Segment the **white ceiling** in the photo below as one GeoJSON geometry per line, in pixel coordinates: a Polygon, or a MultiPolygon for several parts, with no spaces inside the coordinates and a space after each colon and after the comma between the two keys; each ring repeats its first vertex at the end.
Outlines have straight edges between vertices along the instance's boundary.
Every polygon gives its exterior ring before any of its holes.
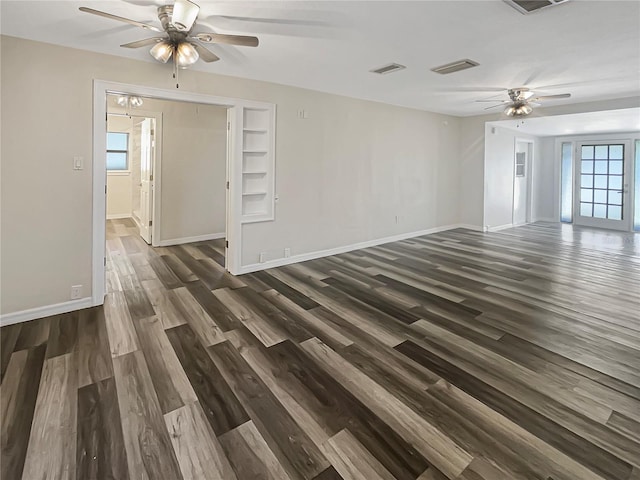
{"type": "MultiPolygon", "coordinates": [[[[233,47],[215,44],[212,49],[222,60],[212,64],[199,63],[191,68],[227,75],[263,80],[448,114],[465,116],[485,113],[486,103],[476,103],[477,99],[506,98],[506,88],[526,86],[545,94],[572,93],[572,98],[546,102],[548,106],[640,95],[640,1],[576,0],[529,15],[523,15],[501,0],[441,1],[280,1],[222,1],[196,0],[202,7],[196,31],[257,35],[261,39],[259,48],[233,47]],[[468,57],[480,63],[478,68],[443,76],[430,72],[432,67],[468,57]],[[392,62],[406,65],[407,69],[389,75],[374,75],[369,70],[392,62]]],[[[78,7],[85,6],[157,25],[156,7],[168,2],[161,0],[10,1],[1,0],[1,33],[9,35],[152,62],[147,47],[135,50],[119,48],[120,44],[152,36],[143,29],[78,11],[78,7]]]]}

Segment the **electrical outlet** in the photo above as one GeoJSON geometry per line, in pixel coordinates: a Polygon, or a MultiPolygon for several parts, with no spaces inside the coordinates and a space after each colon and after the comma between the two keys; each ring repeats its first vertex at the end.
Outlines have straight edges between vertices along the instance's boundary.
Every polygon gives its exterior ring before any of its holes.
{"type": "Polygon", "coordinates": [[[70,298],[73,300],[82,298],[82,290],[83,286],[81,285],[73,285],[75,286],[71,286],[71,293],[70,298]]]}
{"type": "Polygon", "coordinates": [[[266,252],[261,252],[259,255],[259,263],[265,263],[266,259],[266,252]]]}
{"type": "Polygon", "coordinates": [[[291,249],[289,248],[285,248],[284,251],[284,257],[287,258],[291,256],[291,249]]]}

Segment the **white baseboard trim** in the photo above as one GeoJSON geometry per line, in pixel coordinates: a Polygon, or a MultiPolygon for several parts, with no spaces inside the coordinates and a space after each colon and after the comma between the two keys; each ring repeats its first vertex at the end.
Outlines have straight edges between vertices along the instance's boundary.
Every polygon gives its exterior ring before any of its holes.
{"type": "Polygon", "coordinates": [[[514,227],[514,224],[510,223],[508,224],[504,224],[504,225],[488,227],[487,231],[490,232],[497,232],[514,227]]]}
{"type": "Polygon", "coordinates": [[[238,274],[244,274],[311,260],[315,259],[339,254],[392,242],[454,229],[459,228],[469,228],[464,225],[455,224],[418,231],[410,232],[382,238],[334,248],[307,253],[284,258],[280,258],[261,263],[245,265],[240,267],[238,274]]]}
{"type": "Polygon", "coordinates": [[[469,224],[459,224],[453,228],[459,228],[468,229],[474,231],[482,232],[484,231],[482,227],[482,226],[475,225],[469,224]]]}
{"type": "Polygon", "coordinates": [[[108,214],[106,217],[107,220],[118,219],[131,218],[133,214],[129,213],[124,213],[122,214],[108,214]]]}
{"type": "Polygon", "coordinates": [[[540,221],[541,222],[560,223],[559,219],[552,218],[548,217],[541,217],[534,220],[533,219],[533,223],[540,221]]]}
{"type": "Polygon", "coordinates": [[[197,236],[163,240],[159,241],[157,245],[162,247],[167,246],[171,246],[189,243],[218,239],[225,238],[226,234],[223,232],[219,233],[209,234],[197,236]]]}
{"type": "Polygon", "coordinates": [[[73,300],[66,302],[14,312],[0,315],[0,326],[5,326],[60,314],[91,307],[93,306],[92,297],[86,297],[81,299],[73,300]]]}

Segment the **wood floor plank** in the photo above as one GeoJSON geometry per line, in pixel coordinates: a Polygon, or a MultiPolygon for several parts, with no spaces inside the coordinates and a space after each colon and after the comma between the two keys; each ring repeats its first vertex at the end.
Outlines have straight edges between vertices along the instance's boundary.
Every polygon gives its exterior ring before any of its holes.
{"type": "Polygon", "coordinates": [[[61,315],[51,322],[47,347],[47,358],[70,353],[77,349],[77,341],[78,327],[81,311],[77,311],[61,315]]]}
{"type": "Polygon", "coordinates": [[[192,402],[164,415],[164,417],[184,480],[236,480],[236,476],[201,407],[197,402],[192,402]]]}
{"type": "Polygon", "coordinates": [[[172,328],[186,323],[184,315],[180,313],[171,300],[174,296],[175,292],[172,290],[167,291],[159,280],[155,279],[141,282],[148,298],[154,310],[156,316],[162,323],[164,329],[172,328]]]}
{"type": "Polygon", "coordinates": [[[248,421],[249,416],[204,348],[200,343],[192,329],[187,324],[167,330],[167,335],[180,362],[192,386],[208,420],[213,430],[218,436],[248,421]]]}
{"type": "Polygon", "coordinates": [[[7,369],[8,375],[0,387],[1,424],[0,429],[1,452],[0,459],[0,478],[15,479],[21,479],[32,426],[33,417],[37,399],[39,395],[39,387],[45,354],[46,346],[42,345],[31,349],[19,350],[11,355],[7,369]]]}
{"type": "Polygon", "coordinates": [[[51,319],[40,319],[38,320],[33,320],[21,324],[21,328],[17,339],[14,346],[14,351],[31,348],[47,343],[51,324],[51,319]]]}
{"type": "Polygon", "coordinates": [[[134,322],[143,354],[148,367],[151,379],[163,414],[170,412],[183,406],[197,401],[197,397],[172,347],[159,319],[155,317],[148,317],[134,322]]]}
{"type": "Polygon", "coordinates": [[[325,453],[330,460],[337,471],[346,480],[393,480],[396,478],[366,450],[348,430],[342,430],[329,439],[325,448],[325,453]]]}
{"type": "Polygon", "coordinates": [[[411,441],[414,446],[435,466],[444,473],[452,477],[459,475],[468,465],[473,458],[443,433],[424,420],[370,379],[352,366],[329,348],[316,339],[311,339],[301,344],[306,352],[325,369],[332,374],[344,385],[348,385],[355,395],[395,430],[411,441]]]}
{"type": "Polygon", "coordinates": [[[142,352],[136,351],[113,358],[116,388],[129,474],[131,479],[143,479],[168,478],[180,480],[182,478],[161,411],[142,352]]]}
{"type": "Polygon", "coordinates": [[[211,316],[186,288],[182,287],[173,290],[170,297],[176,309],[189,325],[193,331],[197,334],[204,346],[210,346],[225,340],[222,331],[211,316]]]}
{"type": "Polygon", "coordinates": [[[80,388],[90,384],[95,383],[113,376],[113,368],[109,346],[109,342],[106,325],[104,309],[98,307],[87,309],[81,311],[77,327],[77,354],[76,358],[78,369],[78,387],[80,388]]]}
{"type": "Polygon", "coordinates": [[[269,480],[293,480],[282,466],[252,421],[248,421],[221,436],[220,440],[223,447],[236,472],[238,480],[260,479],[269,480]]]}
{"type": "Polygon", "coordinates": [[[271,346],[286,340],[287,336],[281,329],[265,321],[262,316],[243,302],[243,298],[238,295],[235,290],[223,289],[217,289],[213,293],[233,314],[237,318],[266,346],[271,346]]]}
{"type": "Polygon", "coordinates": [[[130,479],[128,468],[115,382],[114,378],[108,378],[78,389],[77,426],[76,480],[95,479],[119,479],[126,480],[130,479]]]}
{"type": "Polygon", "coordinates": [[[105,303],[104,307],[105,315],[106,328],[109,340],[110,350],[112,357],[120,356],[138,350],[139,346],[137,337],[130,313],[125,298],[124,293],[118,292],[112,292],[105,297],[105,303]]]}
{"type": "Polygon", "coordinates": [[[266,368],[270,368],[281,387],[288,392],[326,433],[333,435],[347,427],[363,446],[399,480],[411,480],[425,470],[429,465],[410,443],[397,433],[384,421],[335,379],[333,375],[327,372],[309,358],[299,346],[287,341],[263,351],[267,358],[264,364],[266,368]]]}
{"type": "Polygon", "coordinates": [[[23,480],[42,479],[73,479],[76,475],[76,432],[77,410],[77,368],[74,352],[45,359],[43,368],[26,455],[22,477],[23,480]]]}
{"type": "Polygon", "coordinates": [[[217,325],[224,331],[228,331],[238,327],[240,323],[230,310],[221,303],[214,295],[211,290],[206,287],[203,282],[195,282],[187,285],[189,291],[202,307],[214,320],[217,325]]]}
{"type": "Polygon", "coordinates": [[[497,390],[475,378],[453,365],[410,342],[406,342],[396,348],[437,372],[446,380],[528,431],[541,438],[550,445],[585,465],[605,478],[623,478],[630,474],[631,466],[608,452],[523,405],[497,390]]]}
{"type": "Polygon", "coordinates": [[[301,428],[237,351],[228,341],[209,348],[209,353],[248,409],[253,422],[279,459],[290,464],[291,468],[285,468],[295,478],[310,480],[327,468],[329,464],[321,452],[301,428]]]}
{"type": "Polygon", "coordinates": [[[0,329],[0,383],[2,382],[13,351],[19,335],[22,324],[16,324],[7,326],[0,329]]]}

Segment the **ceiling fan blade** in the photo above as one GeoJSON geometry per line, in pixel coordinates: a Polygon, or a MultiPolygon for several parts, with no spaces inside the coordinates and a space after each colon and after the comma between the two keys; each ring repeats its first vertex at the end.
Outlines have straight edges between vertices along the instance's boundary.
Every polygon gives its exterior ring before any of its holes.
{"type": "Polygon", "coordinates": [[[531,101],[544,100],[553,99],[570,98],[572,94],[566,93],[565,94],[547,95],[542,96],[538,96],[530,100],[533,100],[531,101]]]}
{"type": "Polygon", "coordinates": [[[164,31],[154,26],[126,18],[100,11],[91,8],[85,7],[79,7],[79,10],[83,12],[92,14],[119,21],[144,28],[145,29],[160,32],[164,31]]]}
{"type": "Polygon", "coordinates": [[[154,38],[149,38],[120,45],[121,47],[128,48],[138,48],[154,44],[164,40],[164,38],[162,37],[152,37],[154,38]]]}
{"type": "Polygon", "coordinates": [[[173,7],[173,12],[171,18],[171,22],[178,30],[187,32],[191,29],[197,18],[200,8],[197,4],[188,0],[176,0],[173,7]]]}
{"type": "Polygon", "coordinates": [[[504,106],[504,103],[500,103],[500,104],[495,105],[484,108],[483,110],[489,110],[497,107],[501,107],[504,106]]]}
{"type": "Polygon", "coordinates": [[[484,100],[476,100],[476,102],[485,103],[493,103],[500,102],[504,104],[505,103],[509,103],[509,100],[500,100],[496,99],[490,100],[491,99],[488,99],[484,100]]]}
{"type": "Polygon", "coordinates": [[[214,62],[220,60],[220,58],[212,52],[203,46],[196,43],[192,43],[192,44],[200,56],[202,60],[208,63],[214,62]]]}
{"type": "Polygon", "coordinates": [[[199,40],[206,43],[217,43],[233,45],[255,47],[259,46],[259,41],[257,37],[251,36],[232,35],[211,33],[199,33],[194,36],[199,40]]]}

